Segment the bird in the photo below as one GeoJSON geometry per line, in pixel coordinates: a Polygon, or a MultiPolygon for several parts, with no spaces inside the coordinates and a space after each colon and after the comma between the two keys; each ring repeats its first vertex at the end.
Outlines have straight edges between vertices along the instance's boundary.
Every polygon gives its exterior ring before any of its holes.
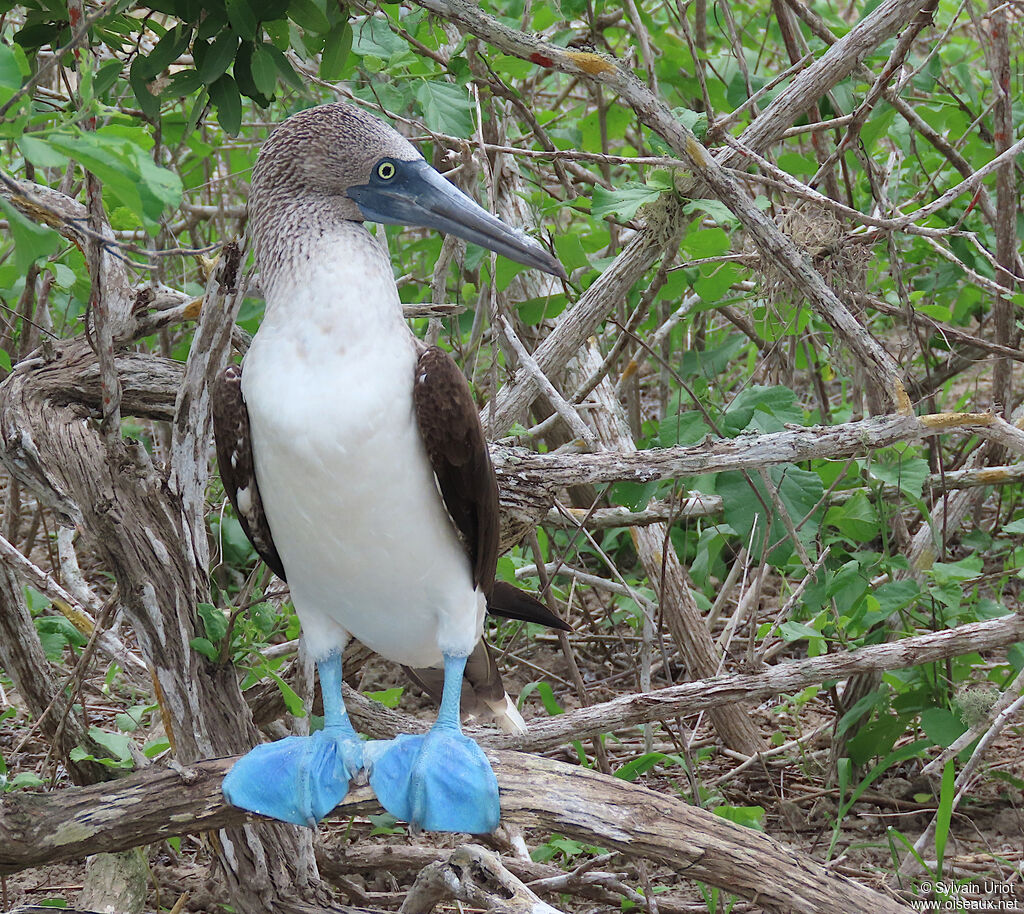
{"type": "Polygon", "coordinates": [[[495,578],[499,547],[497,483],[473,395],[462,372],[447,351],[421,342],[405,323],[389,254],[365,223],[412,225],[452,234],[564,280],[565,270],[541,243],[493,216],[442,176],[395,128],[353,104],[340,102],[308,108],[282,121],[263,144],[253,169],[248,204],[248,227],[265,302],[265,314],[240,367],[230,364],[212,384],[211,398],[219,473],[243,529],[266,564],[288,584],[306,647],[316,663],[325,708],[322,730],[259,745],[235,762],[222,784],[228,803],[272,818],[314,828],[345,796],[353,779],[366,777],[385,810],[419,830],[488,833],[501,821],[496,777],[483,751],[462,729],[463,699],[488,708],[506,730],[525,729],[482,635],[485,611],[568,630],[568,626],[538,598],[495,578]],[[426,734],[400,734],[395,739],[363,741],[349,720],[342,695],[342,652],[352,636],[382,656],[403,665],[415,680],[441,696],[436,720],[426,734]]]}

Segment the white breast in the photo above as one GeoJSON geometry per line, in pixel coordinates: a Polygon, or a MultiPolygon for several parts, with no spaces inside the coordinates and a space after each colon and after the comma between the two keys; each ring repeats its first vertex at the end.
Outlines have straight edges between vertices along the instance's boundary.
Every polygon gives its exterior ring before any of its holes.
{"type": "Polygon", "coordinates": [[[343,643],[347,631],[387,658],[415,667],[439,665],[442,652],[468,653],[480,638],[485,603],[473,587],[469,561],[445,510],[418,431],[411,395],[417,358],[413,339],[404,324],[388,260],[364,228],[354,227],[355,235],[342,239],[349,251],[338,257],[339,239],[328,239],[320,256],[311,257],[308,273],[267,289],[268,314],[246,357],[243,370],[243,390],[250,417],[257,478],[267,517],[310,649],[319,658],[343,643]]]}

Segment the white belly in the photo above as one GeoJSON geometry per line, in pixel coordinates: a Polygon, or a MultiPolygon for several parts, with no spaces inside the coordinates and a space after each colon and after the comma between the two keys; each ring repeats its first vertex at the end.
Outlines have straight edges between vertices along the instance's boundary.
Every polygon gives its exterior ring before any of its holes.
{"type": "Polygon", "coordinates": [[[243,389],[250,417],[257,479],[273,538],[285,567],[291,592],[310,650],[318,659],[345,643],[346,631],[386,658],[415,667],[440,665],[443,653],[469,654],[481,635],[486,602],[473,586],[469,561],[446,512],[416,424],[412,396],[416,356],[412,339],[399,323],[400,333],[372,346],[355,347],[332,333],[330,342],[312,326],[308,336],[293,330],[283,335],[264,325],[247,355],[243,371],[243,389]]]}

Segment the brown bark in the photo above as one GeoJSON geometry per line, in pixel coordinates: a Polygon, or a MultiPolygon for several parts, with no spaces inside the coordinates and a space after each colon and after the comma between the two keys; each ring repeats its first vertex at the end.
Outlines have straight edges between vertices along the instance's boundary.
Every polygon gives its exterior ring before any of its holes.
{"type": "MultiPolygon", "coordinates": [[[[830,871],[759,832],[736,825],[707,811],[637,785],[576,766],[513,752],[492,750],[487,753],[498,777],[504,821],[593,842],[630,856],[651,858],[686,875],[756,901],[770,911],[847,914],[850,910],[869,910],[884,914],[912,910],[887,896],[830,871]]],[[[0,799],[0,873],[13,871],[45,861],[67,860],[101,849],[120,849],[150,843],[178,834],[206,831],[240,824],[248,815],[224,803],[219,785],[234,758],[202,761],[179,770],[148,769],[110,786],[70,789],[47,795],[12,794],[0,799]]],[[[357,788],[335,811],[335,815],[365,814],[379,809],[369,788],[357,788]]],[[[315,911],[309,906],[277,909],[315,911]]]]}

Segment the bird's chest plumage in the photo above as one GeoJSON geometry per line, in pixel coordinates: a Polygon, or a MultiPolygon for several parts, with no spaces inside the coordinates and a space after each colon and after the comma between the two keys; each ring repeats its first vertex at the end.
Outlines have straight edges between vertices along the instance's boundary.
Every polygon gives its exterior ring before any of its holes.
{"type": "Polygon", "coordinates": [[[303,308],[292,300],[287,311],[277,305],[283,290],[276,290],[273,306],[247,354],[243,371],[243,391],[249,413],[256,473],[271,531],[284,565],[305,636],[315,657],[336,648],[343,628],[386,657],[419,668],[441,662],[441,651],[469,652],[480,636],[484,602],[473,588],[469,562],[445,510],[419,434],[412,397],[417,357],[414,341],[402,322],[393,281],[375,283],[375,264],[360,270],[348,259],[320,269],[313,283],[305,282],[303,308]]]}

